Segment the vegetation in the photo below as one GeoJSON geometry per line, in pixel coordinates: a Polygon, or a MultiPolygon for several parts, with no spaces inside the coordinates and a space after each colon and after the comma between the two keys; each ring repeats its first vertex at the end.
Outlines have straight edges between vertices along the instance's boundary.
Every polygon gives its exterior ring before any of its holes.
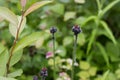
{"type": "Polygon", "coordinates": [[[119,8],[120,0],[55,0],[51,1],[45,0],[1,0],[0,3],[0,80],[51,80],[55,79],[56,80],[71,80],[69,79],[76,80],[120,80],[120,23],[119,25],[120,17],[120,12],[119,8]],[[72,32],[72,28],[75,26],[79,26],[82,31],[81,33],[77,35],[77,41],[74,40],[75,33],[72,32]],[[57,27],[57,32],[55,34],[51,32],[51,27],[57,27]],[[74,76],[71,76],[71,72],[73,72],[74,76]]]}

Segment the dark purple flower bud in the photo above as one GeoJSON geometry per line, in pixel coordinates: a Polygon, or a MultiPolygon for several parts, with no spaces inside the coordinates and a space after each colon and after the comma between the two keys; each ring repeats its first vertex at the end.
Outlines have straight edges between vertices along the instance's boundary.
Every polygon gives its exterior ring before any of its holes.
{"type": "Polygon", "coordinates": [[[33,80],[38,80],[38,76],[35,75],[33,78],[33,80]]]}
{"type": "Polygon", "coordinates": [[[43,77],[47,77],[48,75],[47,68],[42,68],[41,72],[40,73],[41,76],[43,77]]]}
{"type": "Polygon", "coordinates": [[[51,27],[53,28],[50,28],[50,33],[55,34],[53,33],[57,32],[57,29],[55,27],[51,27]]]}
{"type": "Polygon", "coordinates": [[[78,25],[74,25],[76,26],[73,26],[72,30],[74,33],[74,35],[76,35],[80,33],[81,31],[82,33],[82,31],[78,25]]]}

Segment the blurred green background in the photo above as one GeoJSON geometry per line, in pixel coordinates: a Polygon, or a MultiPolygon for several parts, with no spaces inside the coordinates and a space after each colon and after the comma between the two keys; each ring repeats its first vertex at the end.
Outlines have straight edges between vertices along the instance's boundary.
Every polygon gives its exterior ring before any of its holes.
{"type": "MultiPolygon", "coordinates": [[[[27,16],[27,23],[24,30],[21,35],[20,38],[24,36],[28,35],[33,32],[40,31],[42,35],[40,39],[34,44],[29,46],[24,49],[24,53],[21,59],[11,70],[12,71],[21,68],[23,69],[23,73],[22,76],[18,77],[18,80],[32,80],[32,79],[34,75],[38,75],[42,67],[47,67],[48,71],[48,76],[45,80],[52,80],[53,78],[53,61],[51,57],[50,58],[46,58],[46,53],[51,52],[52,50],[52,41],[51,36],[49,32],[50,27],[55,26],[57,27],[58,31],[55,35],[56,37],[56,55],[55,60],[56,58],[57,72],[57,80],[69,80],[71,69],[71,65],[73,46],[74,37],[73,36],[72,30],[71,30],[74,25],[78,25],[82,28],[82,32],[78,37],[77,51],[76,55],[77,61],[75,69],[75,80],[120,80],[120,21],[120,3],[118,3],[114,6],[101,17],[99,19],[99,15],[98,12],[99,12],[96,0],[56,0],[51,4],[47,5],[39,9],[27,16]],[[59,75],[63,72],[63,76],[59,75]],[[101,19],[103,22],[99,23],[101,19]],[[112,32],[113,36],[111,34],[112,32]]],[[[8,22],[4,21],[3,21],[1,22],[0,23],[0,42],[9,48],[11,47],[14,40],[14,39],[10,33],[8,27],[8,22]]],[[[21,10],[20,1],[18,0],[0,0],[0,6],[4,6],[7,7],[17,15],[21,15],[21,10]]],[[[103,9],[110,4],[110,3],[115,0],[101,0],[103,9]]],[[[28,0],[27,3],[26,9],[32,4],[41,0],[28,0]]]]}

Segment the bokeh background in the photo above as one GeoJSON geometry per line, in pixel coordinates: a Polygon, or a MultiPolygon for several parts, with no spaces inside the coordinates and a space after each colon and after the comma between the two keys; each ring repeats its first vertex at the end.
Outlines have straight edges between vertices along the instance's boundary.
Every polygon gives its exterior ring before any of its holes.
{"type": "MultiPolygon", "coordinates": [[[[12,68],[10,69],[13,71],[22,68],[23,72],[22,76],[17,77],[18,80],[32,80],[34,75],[39,75],[41,68],[46,67],[48,71],[48,76],[45,80],[52,80],[53,78],[53,60],[51,55],[49,56],[48,54],[52,54],[52,40],[51,35],[49,32],[50,27],[55,26],[56,26],[58,30],[56,34],[55,33],[56,39],[56,51],[55,49],[56,54],[55,61],[56,59],[57,71],[57,80],[69,80],[70,78],[71,66],[72,59],[73,45],[74,39],[72,30],[71,30],[74,25],[78,25],[82,28],[82,33],[79,34],[78,38],[77,51],[76,55],[77,61],[75,68],[75,80],[120,80],[120,3],[118,3],[114,6],[101,17],[101,19],[98,18],[98,7],[96,1],[97,0],[55,0],[54,2],[39,9],[27,16],[27,22],[25,28],[20,37],[20,38],[27,35],[31,34],[32,32],[41,31],[41,34],[43,34],[37,42],[24,49],[24,52],[22,57],[20,61],[12,68]],[[104,25],[97,22],[97,21],[101,20],[105,23],[107,24],[107,28],[111,30],[109,32],[105,27],[101,27],[104,25]],[[87,22],[87,20],[95,17],[95,19],[91,20],[87,22]],[[108,33],[113,33],[113,38],[112,36],[108,33]]],[[[8,27],[8,23],[7,21],[3,21],[1,22],[0,23],[0,42],[9,48],[11,47],[14,40],[14,39],[10,33],[8,27]]],[[[20,0],[0,0],[0,6],[4,6],[7,7],[17,15],[21,15],[21,11],[20,0]]],[[[103,9],[110,4],[110,3],[115,0],[101,0],[103,3],[103,9]]],[[[41,0],[27,0],[27,4],[26,9],[32,4],[41,0]]]]}

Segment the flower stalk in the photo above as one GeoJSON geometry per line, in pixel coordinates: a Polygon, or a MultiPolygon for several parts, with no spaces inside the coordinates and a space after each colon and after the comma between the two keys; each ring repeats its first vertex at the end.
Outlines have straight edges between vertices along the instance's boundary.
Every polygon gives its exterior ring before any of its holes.
{"type": "Polygon", "coordinates": [[[53,71],[54,80],[56,79],[56,72],[55,59],[55,37],[54,33],[58,31],[57,30],[55,27],[52,27],[50,30],[51,35],[52,34],[53,46],[53,55],[54,67],[54,73],[53,71]]]}

